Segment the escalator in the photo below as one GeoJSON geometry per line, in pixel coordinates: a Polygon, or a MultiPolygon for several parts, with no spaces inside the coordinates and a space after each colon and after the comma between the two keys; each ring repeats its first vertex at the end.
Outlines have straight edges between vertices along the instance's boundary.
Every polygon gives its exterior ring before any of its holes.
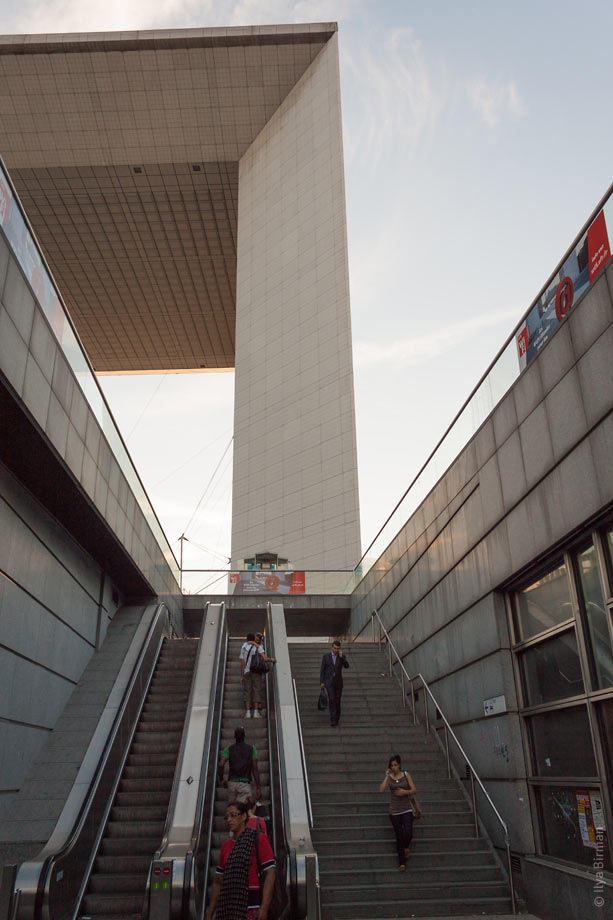
{"type": "Polygon", "coordinates": [[[140,918],[151,860],[162,837],[168,809],[198,646],[198,639],[170,639],[166,637],[155,668],[106,827],[78,915],[107,920],[111,918],[140,918]]]}
{"type": "Polygon", "coordinates": [[[266,651],[279,662],[267,679],[261,719],[244,719],[239,658],[241,640],[229,639],[224,604],[209,604],[205,611],[199,640],[170,638],[169,613],[163,605],[146,608],[111,692],[71,792],[49,842],[37,857],[17,867],[7,884],[3,873],[0,904],[6,903],[8,920],[202,920],[206,911],[209,881],[227,832],[224,819],[228,791],[216,783],[219,752],[234,740],[234,728],[243,724],[248,742],[257,745],[262,799],[269,804],[269,836],[277,858],[278,903],[284,904],[283,917],[319,919],[317,858],[310,842],[306,783],[282,605],[268,605],[266,651]]]}
{"type": "MultiPolygon", "coordinates": [[[[245,719],[245,708],[243,704],[243,691],[240,676],[240,652],[243,640],[239,639],[229,639],[225,675],[225,685],[222,708],[220,747],[219,754],[226,747],[234,743],[234,731],[236,727],[243,726],[245,730],[245,742],[256,747],[261,786],[262,801],[270,803],[270,781],[268,707],[263,705],[260,718],[245,719]]],[[[215,793],[212,844],[210,851],[208,885],[212,883],[222,844],[229,837],[224,815],[228,800],[228,790],[218,784],[215,793]]],[[[272,830],[269,834],[273,840],[272,830]]]]}

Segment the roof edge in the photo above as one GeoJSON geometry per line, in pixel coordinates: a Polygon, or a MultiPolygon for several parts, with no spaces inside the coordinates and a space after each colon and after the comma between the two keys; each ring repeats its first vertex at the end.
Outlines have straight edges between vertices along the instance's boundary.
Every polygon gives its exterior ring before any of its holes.
{"type": "Polygon", "coordinates": [[[30,34],[0,35],[0,54],[79,53],[102,51],[155,50],[277,44],[316,43],[329,40],[338,30],[337,22],[319,23],[182,29],[122,31],[111,32],[30,34]]]}

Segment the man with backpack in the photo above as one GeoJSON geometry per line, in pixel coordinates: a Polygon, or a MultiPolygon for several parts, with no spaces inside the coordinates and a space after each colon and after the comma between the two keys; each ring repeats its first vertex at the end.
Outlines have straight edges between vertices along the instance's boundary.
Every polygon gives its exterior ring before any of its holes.
{"type": "Polygon", "coordinates": [[[253,777],[256,787],[256,799],[261,799],[261,791],[256,746],[245,743],[245,729],[240,726],[234,730],[235,743],[223,749],[218,767],[218,778],[221,785],[228,787],[228,801],[231,803],[236,801],[247,802],[252,796],[251,782],[253,777]],[[225,764],[229,761],[229,773],[227,783],[224,779],[225,764]]]}
{"type": "Polygon", "coordinates": [[[261,718],[260,708],[261,704],[262,674],[269,670],[268,664],[276,663],[276,659],[268,657],[261,642],[261,634],[258,642],[254,633],[248,633],[246,639],[241,648],[240,656],[241,672],[241,681],[243,685],[245,708],[245,718],[251,718],[253,709],[253,718],[261,718]]]}

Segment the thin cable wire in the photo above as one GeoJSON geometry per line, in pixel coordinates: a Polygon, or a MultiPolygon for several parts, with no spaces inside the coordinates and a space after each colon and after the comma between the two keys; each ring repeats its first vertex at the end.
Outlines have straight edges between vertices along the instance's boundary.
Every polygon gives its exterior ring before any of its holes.
{"type": "Polygon", "coordinates": [[[227,564],[230,560],[228,556],[220,553],[205,546],[200,544],[191,538],[186,537],[185,540],[191,544],[204,552],[212,555],[223,561],[227,564]]]}
{"type": "Polygon", "coordinates": [[[159,390],[162,384],[168,375],[167,371],[161,378],[157,386],[147,402],[141,412],[129,433],[126,435],[125,440],[128,441],[141,421],[144,414],[155,397],[159,390]]]}
{"type": "Polygon", "coordinates": [[[192,523],[197,513],[216,474],[233,442],[233,436],[232,436],[222,455],[222,456],[209,480],[201,497],[187,525],[183,531],[183,536],[184,536],[192,523]]]}
{"type": "MultiPolygon", "coordinates": [[[[232,465],[232,454],[227,457],[223,467],[218,472],[216,481],[211,487],[207,500],[207,508],[209,515],[213,513],[215,507],[217,507],[220,500],[224,498],[227,492],[231,492],[231,488],[228,489],[225,480],[226,474],[232,465]],[[226,484],[226,492],[218,492],[226,484]]],[[[192,534],[196,535],[201,534],[201,530],[205,523],[205,517],[202,513],[203,509],[201,509],[201,513],[199,517],[192,523],[192,534]]],[[[207,537],[209,532],[207,528],[207,537]]]]}
{"type": "Polygon", "coordinates": [[[166,481],[188,465],[190,463],[204,452],[215,444],[222,438],[226,436],[226,432],[224,432],[193,454],[190,458],[186,460],[172,471],[156,482],[151,488],[154,489],[166,481]]]}

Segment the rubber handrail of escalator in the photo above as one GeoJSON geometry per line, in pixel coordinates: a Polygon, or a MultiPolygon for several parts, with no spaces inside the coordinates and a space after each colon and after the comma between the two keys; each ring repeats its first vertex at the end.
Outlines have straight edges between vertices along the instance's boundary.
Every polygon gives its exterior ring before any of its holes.
{"type": "Polygon", "coordinates": [[[207,728],[206,750],[203,756],[196,824],[192,840],[191,861],[190,870],[186,877],[186,889],[184,895],[184,917],[188,915],[203,918],[207,901],[206,880],[209,868],[215,810],[214,806],[217,781],[218,752],[220,748],[228,646],[228,627],[225,617],[223,627],[219,632],[215,658],[216,666],[212,686],[216,687],[216,696],[207,728]],[[196,872],[203,864],[206,868],[201,903],[198,905],[198,897],[196,872]],[[208,794],[211,806],[205,815],[205,808],[208,794]]]}
{"type": "MultiPolygon", "coordinates": [[[[157,660],[164,632],[168,630],[169,618],[168,608],[163,604],[145,606],[140,622],[110,693],[66,802],[50,838],[38,855],[20,865],[17,871],[13,892],[16,908],[14,912],[16,920],[40,920],[43,914],[43,902],[48,899],[52,877],[58,886],[72,874],[61,871],[54,873],[53,868],[59,859],[67,857],[74,848],[87,819],[120,726],[151,645],[157,641],[158,648],[154,656],[154,665],[157,660]],[[147,627],[146,618],[149,613],[149,623],[147,627]]],[[[44,920],[54,920],[52,911],[47,904],[44,920]]],[[[150,680],[143,681],[141,697],[143,698],[150,680]]]]}

